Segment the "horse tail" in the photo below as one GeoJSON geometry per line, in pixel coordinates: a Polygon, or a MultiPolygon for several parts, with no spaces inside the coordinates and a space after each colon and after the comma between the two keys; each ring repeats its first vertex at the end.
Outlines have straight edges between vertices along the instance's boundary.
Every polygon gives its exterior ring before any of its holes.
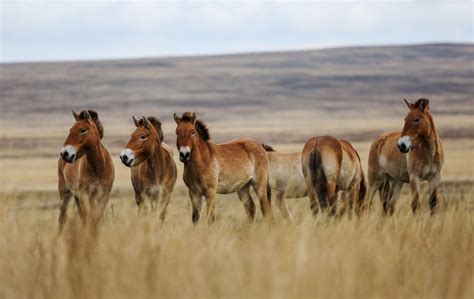
{"type": "Polygon", "coordinates": [[[268,175],[267,182],[266,190],[267,192],[267,197],[269,201],[270,203],[271,201],[271,197],[272,193],[271,190],[270,179],[268,175]]]}
{"type": "Polygon", "coordinates": [[[364,174],[362,172],[362,178],[360,182],[359,191],[358,199],[361,206],[365,204],[363,202],[365,201],[367,192],[367,187],[364,174]]]}
{"type": "Polygon", "coordinates": [[[326,176],[323,169],[321,151],[318,144],[312,151],[310,155],[309,167],[310,177],[313,185],[320,199],[326,198],[328,187],[327,177],[326,176]]]}

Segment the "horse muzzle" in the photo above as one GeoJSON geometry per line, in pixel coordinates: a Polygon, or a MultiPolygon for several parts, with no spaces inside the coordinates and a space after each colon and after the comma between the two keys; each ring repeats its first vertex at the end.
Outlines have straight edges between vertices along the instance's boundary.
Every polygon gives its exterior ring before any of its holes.
{"type": "Polygon", "coordinates": [[[191,154],[190,150],[188,146],[184,147],[181,147],[179,151],[179,157],[180,161],[184,163],[185,162],[189,161],[191,154]]]}
{"type": "Polygon", "coordinates": [[[180,152],[179,157],[181,162],[185,162],[189,161],[190,157],[190,153],[188,152],[184,153],[180,152]]]}
{"type": "Polygon", "coordinates": [[[400,138],[397,144],[398,148],[399,148],[400,152],[404,153],[408,153],[410,150],[411,146],[411,142],[409,137],[408,136],[404,136],[400,138]]]}
{"type": "Polygon", "coordinates": [[[60,155],[64,161],[70,163],[74,163],[77,157],[76,149],[72,146],[71,145],[67,145],[63,147],[60,152],[60,155]]]}
{"type": "Polygon", "coordinates": [[[134,164],[134,160],[135,162],[133,151],[129,149],[124,149],[120,154],[120,158],[123,164],[128,167],[132,167],[134,164]]]}

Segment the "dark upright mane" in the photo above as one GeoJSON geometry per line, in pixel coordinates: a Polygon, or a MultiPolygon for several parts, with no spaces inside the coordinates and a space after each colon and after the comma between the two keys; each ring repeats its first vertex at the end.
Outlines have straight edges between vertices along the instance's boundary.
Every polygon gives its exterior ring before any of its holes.
{"type": "MultiPolygon", "coordinates": [[[[91,117],[95,124],[97,128],[99,135],[100,139],[102,139],[104,134],[104,130],[102,125],[99,119],[97,112],[96,112],[92,110],[87,110],[87,111],[91,117]]],[[[85,120],[86,118],[86,110],[84,110],[79,113],[79,119],[85,120]]]]}
{"type": "MultiPolygon", "coordinates": [[[[204,122],[198,119],[198,120],[195,121],[195,126],[198,133],[204,141],[207,141],[211,139],[208,127],[207,126],[204,122]]],[[[182,115],[181,120],[182,121],[192,121],[192,112],[186,112],[182,115]]]]}
{"type": "Polygon", "coordinates": [[[416,108],[420,108],[418,109],[428,107],[429,103],[429,100],[426,98],[421,98],[415,102],[414,107],[416,108]]]}
{"type": "MultiPolygon", "coordinates": [[[[147,118],[154,127],[156,130],[158,135],[161,142],[163,142],[164,138],[164,135],[162,129],[162,125],[160,121],[155,117],[151,116],[148,116],[147,118]]],[[[138,125],[140,126],[144,126],[144,124],[143,119],[139,119],[141,120],[138,120],[138,125]]]]}
{"type": "Polygon", "coordinates": [[[274,148],[269,145],[265,144],[262,144],[262,146],[265,150],[267,152],[273,152],[275,151],[274,148]]]}

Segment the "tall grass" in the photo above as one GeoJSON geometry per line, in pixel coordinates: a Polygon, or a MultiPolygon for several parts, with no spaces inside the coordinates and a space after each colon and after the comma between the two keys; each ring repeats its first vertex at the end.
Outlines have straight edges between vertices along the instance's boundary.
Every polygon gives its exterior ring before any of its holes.
{"type": "MultiPolygon", "coordinates": [[[[190,208],[187,198],[174,198],[168,217],[162,226],[156,218],[139,219],[131,198],[120,193],[115,200],[113,211],[109,209],[101,225],[99,234],[95,237],[87,235],[71,208],[68,224],[62,236],[56,239],[56,224],[57,210],[46,204],[35,208],[32,200],[14,195],[1,199],[0,242],[0,297],[9,298],[150,298],[162,297],[199,298],[221,297],[226,298],[433,298],[473,298],[474,241],[474,229],[472,190],[469,186],[466,198],[441,207],[436,215],[430,216],[426,207],[420,214],[414,216],[410,213],[408,198],[402,198],[394,217],[383,217],[377,205],[362,218],[344,217],[338,220],[321,216],[312,218],[306,199],[289,202],[297,221],[289,224],[279,217],[272,223],[246,223],[243,209],[237,199],[223,198],[218,202],[218,221],[212,225],[202,222],[194,227],[191,223],[190,208]]],[[[447,188],[450,197],[456,196],[456,188],[447,188]]]]}

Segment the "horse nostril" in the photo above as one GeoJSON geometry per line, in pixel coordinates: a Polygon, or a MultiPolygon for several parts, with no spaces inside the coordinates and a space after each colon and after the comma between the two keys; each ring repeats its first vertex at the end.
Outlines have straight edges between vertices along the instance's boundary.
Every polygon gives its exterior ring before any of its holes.
{"type": "Polygon", "coordinates": [[[65,157],[68,157],[68,152],[66,151],[61,154],[65,157]]]}

